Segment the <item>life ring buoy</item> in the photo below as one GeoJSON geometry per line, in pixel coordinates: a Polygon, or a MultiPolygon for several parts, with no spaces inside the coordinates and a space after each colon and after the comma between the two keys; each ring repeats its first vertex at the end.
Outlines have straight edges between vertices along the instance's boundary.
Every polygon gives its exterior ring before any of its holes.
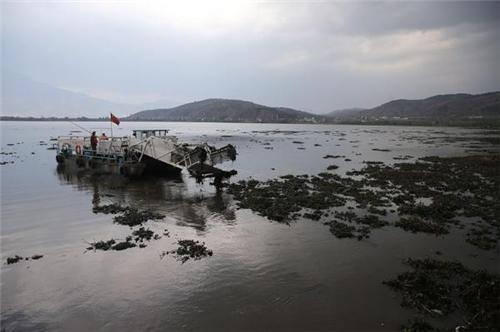
{"type": "Polygon", "coordinates": [[[77,155],[81,155],[82,151],[81,147],[80,145],[76,145],[75,150],[77,155]]]}

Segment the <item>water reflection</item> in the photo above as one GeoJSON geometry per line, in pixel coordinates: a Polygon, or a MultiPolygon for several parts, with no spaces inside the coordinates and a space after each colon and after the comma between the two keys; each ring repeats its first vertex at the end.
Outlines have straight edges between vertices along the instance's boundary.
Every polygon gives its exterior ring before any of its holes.
{"type": "Polygon", "coordinates": [[[216,221],[235,225],[235,208],[230,196],[224,192],[216,190],[206,183],[200,185],[195,183],[193,179],[189,178],[182,174],[155,176],[145,176],[139,179],[125,178],[117,174],[104,174],[68,168],[63,164],[57,166],[55,173],[61,185],[71,185],[78,191],[88,192],[93,206],[111,204],[125,205],[148,210],[167,215],[170,219],[174,218],[176,225],[191,227],[200,232],[206,232],[211,221],[216,221]]]}

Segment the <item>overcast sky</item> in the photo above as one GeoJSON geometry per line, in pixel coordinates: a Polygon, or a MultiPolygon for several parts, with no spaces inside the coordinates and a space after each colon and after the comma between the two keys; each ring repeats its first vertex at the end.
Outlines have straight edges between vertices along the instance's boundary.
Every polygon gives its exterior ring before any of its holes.
{"type": "Polygon", "coordinates": [[[349,107],[373,107],[393,99],[416,99],[444,93],[480,93],[500,90],[500,2],[413,2],[409,3],[381,2],[218,2],[205,0],[170,2],[2,2],[2,70],[9,70],[55,86],[119,102],[138,103],[166,99],[181,103],[208,98],[226,98],[247,100],[271,106],[281,106],[319,113],[349,107]]]}

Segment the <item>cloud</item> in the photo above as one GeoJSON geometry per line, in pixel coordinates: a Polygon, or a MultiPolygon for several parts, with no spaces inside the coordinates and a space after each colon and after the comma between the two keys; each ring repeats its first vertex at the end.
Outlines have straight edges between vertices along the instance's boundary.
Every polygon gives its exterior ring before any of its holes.
{"type": "Polygon", "coordinates": [[[362,3],[244,2],[212,1],[163,2],[147,1],[143,2],[80,2],[4,3],[2,19],[2,67],[54,85],[126,102],[143,101],[147,98],[166,98],[185,102],[210,97],[240,98],[271,105],[292,107],[319,112],[354,106],[372,107],[392,97],[417,98],[434,94],[461,91],[475,93],[500,89],[498,69],[500,30],[500,2],[458,2],[362,3]]]}

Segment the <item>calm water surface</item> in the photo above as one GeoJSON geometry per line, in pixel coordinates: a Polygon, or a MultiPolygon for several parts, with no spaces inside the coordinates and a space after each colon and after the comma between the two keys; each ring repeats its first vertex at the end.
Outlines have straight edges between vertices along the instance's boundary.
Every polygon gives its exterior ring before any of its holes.
{"type": "MultiPolygon", "coordinates": [[[[92,176],[86,173],[68,173],[56,167],[55,151],[47,150],[50,138],[80,130],[69,123],[1,122],[1,152],[2,161],[14,162],[1,166],[1,328],[10,331],[262,330],[343,330],[393,331],[413,315],[413,311],[401,308],[399,296],[381,283],[405,269],[402,259],[432,257],[438,249],[442,259],[457,259],[468,266],[498,270],[498,252],[483,252],[466,243],[461,232],[456,230],[444,237],[408,233],[392,227],[373,231],[369,240],[336,239],[321,222],[300,219],[289,226],[271,222],[247,210],[238,210],[228,194],[216,192],[208,183],[198,184],[186,174],[175,177],[149,177],[138,181],[109,176],[92,176]],[[149,243],[146,248],[104,252],[85,251],[89,242],[124,238],[131,233],[130,228],[112,223],[112,215],[94,214],[91,207],[99,197],[101,204],[116,203],[149,209],[166,215],[164,220],[147,222],[146,226],[160,235],[167,229],[170,235],[149,243]],[[201,240],[215,254],[211,257],[182,264],[169,255],[160,260],[161,252],[174,249],[178,239],[201,240]],[[5,265],[6,258],[14,255],[29,256],[43,254],[43,259],[5,265]]],[[[114,129],[114,135],[130,135],[133,128],[168,128],[184,142],[206,141],[219,147],[230,143],[236,146],[239,154],[236,162],[223,164],[223,168],[239,170],[234,181],[251,177],[262,180],[286,174],[316,174],[325,171],[328,165],[337,164],[337,174],[363,167],[363,161],[399,162],[393,157],[410,156],[409,162],[426,155],[455,156],[481,152],[483,143],[478,143],[479,131],[451,128],[334,126],[330,125],[227,124],[215,123],[124,123],[114,129]],[[322,159],[327,154],[346,156],[338,159],[322,159]]],[[[111,133],[105,123],[79,123],[87,128],[111,133]]]]}

